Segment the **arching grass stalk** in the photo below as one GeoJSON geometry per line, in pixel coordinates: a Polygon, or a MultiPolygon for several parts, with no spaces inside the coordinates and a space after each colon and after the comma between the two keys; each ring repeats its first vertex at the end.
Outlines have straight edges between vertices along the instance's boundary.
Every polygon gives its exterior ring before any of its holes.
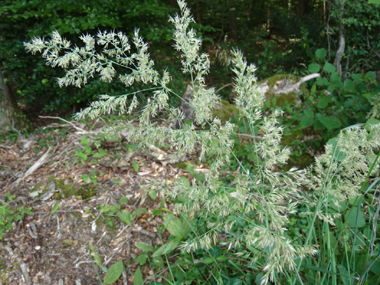
{"type": "MultiPolygon", "coordinates": [[[[308,207],[314,207],[314,212],[306,211],[304,215],[312,215],[305,243],[310,243],[317,217],[324,224],[319,238],[320,245],[327,247],[326,252],[322,246],[316,262],[321,263],[327,259],[326,268],[313,268],[324,274],[322,279],[316,282],[326,283],[329,274],[334,274],[329,282],[338,282],[337,277],[346,278],[355,278],[352,274],[356,272],[355,267],[356,262],[355,253],[355,242],[357,238],[359,216],[363,215],[360,209],[362,198],[378,183],[373,184],[363,193],[364,182],[374,175],[378,177],[379,173],[378,155],[373,151],[379,148],[380,142],[380,125],[371,125],[364,128],[355,127],[342,130],[338,138],[330,140],[326,147],[326,153],[317,158],[315,167],[308,170],[308,178],[305,184],[312,190],[307,201],[308,207]],[[349,261],[345,264],[338,260],[336,250],[341,241],[346,248],[346,241],[342,240],[344,234],[347,240],[347,235],[352,235],[353,244],[346,258],[349,261]],[[333,243],[330,239],[334,233],[332,226],[339,222],[340,233],[333,243]],[[345,222],[341,221],[341,211],[337,210],[343,205],[351,205],[353,206],[345,212],[345,222]],[[350,216],[355,218],[353,226],[350,216]],[[345,273],[347,265],[349,271],[345,273]],[[354,229],[352,234],[350,228],[354,229]]],[[[303,264],[299,263],[296,270],[300,269],[303,264]]],[[[363,217],[360,225],[363,226],[363,217]]],[[[293,285],[297,281],[293,280],[293,285]]]]}

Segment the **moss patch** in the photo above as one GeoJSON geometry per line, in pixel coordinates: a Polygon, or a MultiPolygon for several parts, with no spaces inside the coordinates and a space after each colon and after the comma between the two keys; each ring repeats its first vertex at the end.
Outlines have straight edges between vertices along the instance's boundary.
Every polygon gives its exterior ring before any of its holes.
{"type": "Polygon", "coordinates": [[[177,168],[180,169],[187,169],[188,163],[184,162],[178,162],[176,165],[177,168]]]}
{"type": "Polygon", "coordinates": [[[54,194],[54,198],[58,200],[65,198],[68,198],[72,196],[80,196],[84,201],[88,200],[94,196],[96,195],[96,186],[90,184],[76,185],[72,183],[68,184],[65,184],[63,179],[58,179],[53,176],[49,176],[49,180],[55,183],[55,187],[58,192],[54,194]]]}
{"type": "Polygon", "coordinates": [[[221,100],[221,106],[212,111],[213,115],[213,116],[219,118],[223,124],[230,119],[238,114],[238,110],[236,106],[230,103],[226,100],[221,100]]]}
{"type": "Polygon", "coordinates": [[[289,158],[288,163],[283,166],[282,169],[285,171],[287,171],[293,167],[295,167],[299,169],[304,169],[311,165],[314,161],[314,157],[309,154],[305,153],[300,156],[292,155],[289,158]]]}
{"type": "Polygon", "coordinates": [[[286,146],[292,145],[291,144],[291,142],[295,141],[299,141],[303,139],[305,135],[304,135],[302,130],[296,130],[292,131],[288,134],[283,136],[281,141],[281,145],[286,146]]]}

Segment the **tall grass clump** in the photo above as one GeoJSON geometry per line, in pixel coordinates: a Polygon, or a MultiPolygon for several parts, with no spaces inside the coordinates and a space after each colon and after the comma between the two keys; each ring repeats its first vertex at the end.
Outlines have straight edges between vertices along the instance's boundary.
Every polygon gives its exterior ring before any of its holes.
{"type": "MultiPolygon", "coordinates": [[[[148,87],[140,92],[152,92],[151,100],[142,109],[137,127],[128,122],[109,127],[108,133],[114,135],[122,130],[128,133],[129,140],[143,148],[153,144],[163,145],[169,143],[176,152],[173,161],[197,149],[201,150],[200,158],[212,157],[206,176],[197,176],[192,182],[182,177],[170,186],[158,181],[154,182],[154,187],[160,186],[166,196],[176,202],[175,209],[192,232],[172,240],[171,247],[160,251],[168,254],[177,247],[182,253],[176,257],[181,261],[191,258],[192,262],[179,262],[171,266],[171,279],[190,284],[192,279],[201,284],[227,284],[235,280],[249,284],[256,282],[262,284],[350,284],[372,280],[374,265],[378,264],[379,247],[376,243],[376,220],[379,209],[378,198],[373,195],[378,181],[379,169],[380,127],[375,124],[343,130],[339,136],[328,143],[324,154],[317,158],[314,166],[304,170],[292,169],[286,172],[279,170],[286,163],[290,153],[290,149],[281,147],[282,129],[277,120],[279,112],[264,117],[261,111],[265,98],[257,84],[254,65],[246,62],[238,49],[231,52],[233,57],[234,86],[240,118],[248,123],[254,146],[250,156],[255,163],[249,171],[242,165],[233,182],[227,185],[220,178],[221,169],[234,159],[232,134],[235,126],[229,122],[222,124],[220,120],[212,117],[212,111],[220,100],[214,89],[205,86],[205,76],[209,72],[210,63],[208,55],[200,52],[201,42],[189,25],[194,21],[184,0],[177,0],[182,13],[169,19],[175,25],[174,46],[182,55],[183,72],[189,75],[193,91],[193,97],[190,103],[196,114],[193,124],[184,124],[180,130],[170,127],[185,117],[182,111],[168,104],[169,96],[181,96],[167,86],[172,77],[166,70],[161,74],[154,69],[154,63],[150,58],[147,45],[136,31],[131,43],[123,33],[99,32],[97,36],[81,35],[84,47],[73,47],[55,31],[50,40],[35,38],[25,45],[29,52],[41,52],[48,65],[69,68],[65,77],[57,79],[60,86],[74,85],[79,87],[87,83],[90,78],[97,76],[104,82],[111,82],[121,70],[126,71],[117,77],[127,88],[135,82],[142,82],[148,87]],[[166,109],[171,126],[158,126],[151,123],[151,118],[166,109]],[[182,272],[199,272],[192,277],[182,272]],[[358,254],[366,260],[358,264],[358,254]],[[97,52],[97,46],[102,48],[102,53],[97,52]]],[[[131,114],[139,105],[137,93],[116,96],[102,95],[87,108],[75,115],[76,119],[93,119],[112,112],[131,114]],[[128,97],[132,97],[130,106],[126,106],[128,97]]]]}

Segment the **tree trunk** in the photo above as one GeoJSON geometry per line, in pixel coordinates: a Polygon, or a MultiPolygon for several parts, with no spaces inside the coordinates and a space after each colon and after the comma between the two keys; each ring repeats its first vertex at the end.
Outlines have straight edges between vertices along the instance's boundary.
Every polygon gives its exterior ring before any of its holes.
{"type": "Polygon", "coordinates": [[[0,133],[7,134],[11,131],[15,129],[19,131],[30,131],[31,127],[26,118],[18,107],[14,99],[8,86],[4,81],[4,74],[0,65],[0,133]]]}
{"type": "Polygon", "coordinates": [[[344,27],[342,23],[344,16],[344,4],[343,2],[339,0],[337,9],[339,9],[339,15],[337,20],[339,21],[339,44],[338,48],[334,62],[335,67],[336,66],[337,71],[342,77],[342,68],[341,61],[343,52],[344,54],[345,46],[344,27]]]}

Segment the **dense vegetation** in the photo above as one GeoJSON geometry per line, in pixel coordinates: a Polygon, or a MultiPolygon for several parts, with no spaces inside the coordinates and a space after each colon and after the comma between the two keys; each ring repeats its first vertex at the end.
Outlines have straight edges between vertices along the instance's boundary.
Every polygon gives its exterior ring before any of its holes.
{"type": "MultiPolygon", "coordinates": [[[[157,249],[143,243],[136,245],[144,252],[135,261],[144,266],[149,261],[159,270],[164,262],[170,268],[170,284],[269,284],[378,284],[380,279],[378,204],[380,130],[378,117],[380,112],[379,83],[375,71],[379,68],[380,48],[380,11],[366,1],[273,0],[269,1],[188,1],[195,18],[194,22],[184,2],[178,1],[181,13],[167,23],[166,15],[176,10],[177,4],[170,1],[109,1],[89,2],[61,1],[42,6],[40,1],[6,1],[0,9],[1,21],[1,63],[20,104],[44,110],[87,108],[76,114],[76,119],[93,119],[112,110],[131,115],[138,103],[146,106],[140,111],[139,128],[129,123],[112,126],[108,131],[112,137],[121,129],[128,129],[131,141],[142,148],[152,145],[172,144],[180,155],[201,148],[201,158],[211,166],[206,176],[195,173],[191,165],[187,165],[188,171],[194,174],[194,182],[181,178],[167,191],[168,185],[153,181],[150,189],[164,189],[165,198],[175,202],[178,215],[164,215],[164,225],[171,235],[170,241],[157,249]],[[299,103],[287,102],[279,107],[274,99],[265,98],[257,87],[257,82],[278,73],[305,74],[320,73],[320,77],[308,83],[299,103]],[[153,125],[149,119],[155,116],[158,110],[167,110],[168,120],[174,123],[181,119],[181,114],[175,107],[186,83],[193,85],[195,118],[180,129],[153,125]],[[212,120],[211,109],[219,102],[214,89],[204,76],[210,72],[213,86],[224,86],[232,78],[239,115],[224,123],[217,119],[212,120]],[[301,170],[281,168],[292,155],[299,157],[309,147],[321,154],[309,168],[301,170]],[[292,140],[293,150],[283,147],[283,136],[300,134],[319,136],[307,144],[292,140]],[[247,143],[240,143],[237,133],[250,135],[253,140],[247,143]],[[48,65],[30,54],[41,51],[48,65]],[[220,178],[220,173],[228,169],[238,174],[220,178]],[[140,35],[144,35],[150,44],[150,55],[140,35]],[[173,32],[176,52],[172,52],[171,36],[173,32]],[[215,51],[214,57],[209,57],[203,50],[215,51]],[[183,61],[172,64],[173,58],[183,61]],[[53,69],[56,65],[68,70],[53,69]],[[85,33],[78,39],[75,35],[85,33]]],[[[118,272],[121,265],[117,262],[109,272],[118,272]]],[[[230,90],[225,89],[221,94],[227,96],[230,90]]]]}
{"type": "MultiPolygon", "coordinates": [[[[217,85],[223,84],[231,73],[219,66],[230,61],[226,52],[234,47],[243,51],[248,62],[252,62],[258,67],[257,76],[262,79],[281,73],[304,74],[308,65],[313,61],[315,51],[319,48],[326,48],[328,60],[333,64],[339,45],[339,26],[344,25],[345,47],[341,61],[345,78],[349,78],[351,73],[359,73],[379,69],[379,9],[374,9],[374,4],[369,4],[367,0],[353,1],[265,0],[255,1],[193,0],[189,2],[197,22],[192,24],[198,35],[204,38],[203,50],[217,50],[216,72],[212,77],[217,85]],[[344,14],[340,14],[340,3],[344,3],[344,14]]],[[[95,35],[99,29],[121,31],[131,36],[137,26],[146,40],[150,42],[152,56],[159,67],[166,68],[167,64],[161,61],[174,56],[170,41],[173,30],[167,20],[167,15],[174,12],[178,7],[175,1],[164,0],[130,1],[41,1],[2,1],[0,9],[0,61],[9,84],[19,103],[47,111],[65,108],[68,112],[77,110],[97,98],[98,94],[124,94],[124,86],[116,84],[105,85],[96,80],[82,89],[72,88],[60,89],[53,78],[62,76],[62,70],[49,68],[39,59],[24,52],[23,42],[28,41],[34,36],[46,37],[55,30],[76,44],[78,35],[84,33],[95,35]]],[[[177,88],[184,85],[182,76],[178,74],[177,88]]],[[[174,71],[177,67],[169,66],[174,71]]]]}

